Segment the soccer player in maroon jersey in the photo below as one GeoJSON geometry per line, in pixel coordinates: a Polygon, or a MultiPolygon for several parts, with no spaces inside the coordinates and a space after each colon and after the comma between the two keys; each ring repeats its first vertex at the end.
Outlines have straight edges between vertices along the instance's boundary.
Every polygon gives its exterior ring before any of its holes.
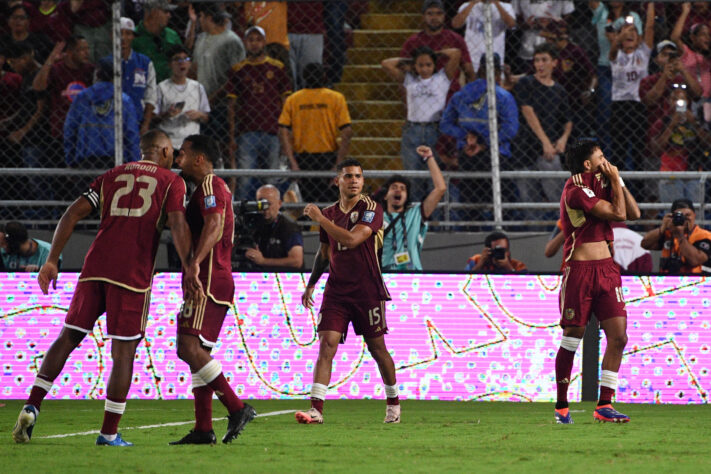
{"type": "Polygon", "coordinates": [[[318,357],[314,370],[310,410],[295,413],[298,423],[323,423],[323,405],[331,375],[332,361],[337,351],[339,342],[344,342],[350,321],[353,325],[356,334],[364,337],[369,351],[377,363],[385,388],[387,400],[385,423],[400,423],[400,409],[395,367],[384,341],[384,335],[388,331],[385,319],[385,301],[391,299],[380,272],[380,258],[383,240],[383,210],[380,205],[362,193],[364,182],[362,166],[357,160],[349,159],[337,164],[338,173],[339,201],[321,211],[315,204],[308,204],[304,210],[304,214],[320,225],[320,247],[315,259],[312,272],[302,297],[302,304],[309,309],[313,306],[313,291],[320,277],[326,269],[330,268],[319,316],[318,331],[320,344],[318,357]]]}
{"type": "Polygon", "coordinates": [[[187,205],[186,218],[192,234],[193,244],[193,254],[188,264],[190,273],[198,273],[205,293],[195,298],[186,298],[178,318],[178,356],[191,367],[196,423],[193,429],[181,439],[169,444],[214,444],[216,439],[212,426],[212,398],[213,392],[228,410],[228,429],[221,442],[227,443],[232,441],[256,415],[254,408],[240,400],[228,383],[222,371],[221,364],[210,356],[210,351],[215,345],[228,309],[232,303],[234,294],[234,282],[231,269],[231,259],[234,235],[234,219],[231,193],[226,183],[220,178],[213,174],[213,165],[219,158],[219,151],[214,140],[204,135],[190,135],[183,142],[177,161],[184,175],[198,186],[187,205]]]}
{"type": "MultiPolygon", "coordinates": [[[[55,231],[49,256],[38,275],[38,283],[43,293],[47,295],[50,282],[55,290],[58,274],[58,260],[77,223],[95,210],[101,213],[101,223],[97,234],[87,254],[61,333],[46,353],[25,405],[13,430],[13,439],[19,443],[29,442],[42,401],[48,393],[71,353],[92,329],[100,315],[106,311],[107,336],[112,339],[111,350],[113,365],[107,386],[104,419],[96,445],[131,446],[117,431],[120,418],[125,410],[126,398],[131,383],[135,351],[145,332],[152,279],[159,240],[165,219],[170,227],[179,256],[185,266],[188,262],[191,236],[184,214],[185,182],[170,170],[173,162],[173,150],[169,137],[161,131],[153,130],[142,136],[140,144],[142,155],[141,161],[119,165],[96,178],[89,188],[64,213],[55,231]]],[[[196,271],[187,267],[183,290],[189,294],[202,292],[196,271]]]]}
{"type": "Polygon", "coordinates": [[[605,422],[629,422],[629,417],[615,410],[611,404],[617,385],[617,375],[627,340],[626,329],[627,316],[622,290],[619,266],[614,263],[610,250],[614,238],[610,221],[634,220],[640,218],[640,211],[634,198],[625,186],[616,167],[607,161],[596,141],[592,139],[579,139],[567,151],[567,164],[572,176],[566,181],[560,203],[560,213],[564,236],[564,274],[559,297],[563,335],[555,366],[557,390],[555,417],[557,423],[568,424],[573,422],[568,409],[567,394],[575,353],[582,339],[590,316],[594,313],[605,333],[607,344],[602,363],[599,401],[594,413],[594,419],[605,422]]]}

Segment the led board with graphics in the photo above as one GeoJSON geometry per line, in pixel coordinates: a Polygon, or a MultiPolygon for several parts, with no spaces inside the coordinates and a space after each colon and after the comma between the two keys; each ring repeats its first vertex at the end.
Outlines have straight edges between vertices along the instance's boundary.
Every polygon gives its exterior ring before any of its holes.
{"type": "MultiPolygon", "coordinates": [[[[401,396],[410,399],[548,401],[555,399],[554,362],[560,339],[558,300],[560,277],[553,275],[386,274],[386,281],[393,299],[387,305],[388,345],[396,365],[401,396]]],[[[669,403],[707,403],[711,363],[711,287],[703,277],[623,277],[623,287],[629,315],[629,341],[619,378],[618,402],[669,403]]],[[[213,354],[222,364],[226,375],[241,396],[257,398],[302,398],[308,395],[318,348],[315,326],[318,314],[304,309],[299,302],[306,278],[300,274],[235,273],[236,296],[213,354]]],[[[45,351],[59,333],[76,283],[77,274],[61,274],[58,289],[42,296],[33,274],[0,274],[0,326],[1,398],[25,399],[45,351]]],[[[139,346],[130,398],[190,398],[191,394],[189,367],[176,357],[176,316],[181,304],[180,275],[166,273],[155,276],[147,334],[139,346]]],[[[73,354],[53,387],[50,398],[103,398],[110,368],[110,341],[105,340],[104,317],[73,354]]],[[[329,398],[384,398],[383,386],[375,364],[360,338],[350,332],[335,358],[329,398]]],[[[580,350],[570,391],[570,400],[580,400],[580,350]]],[[[315,294],[317,308],[323,292],[324,276],[315,294]]]]}

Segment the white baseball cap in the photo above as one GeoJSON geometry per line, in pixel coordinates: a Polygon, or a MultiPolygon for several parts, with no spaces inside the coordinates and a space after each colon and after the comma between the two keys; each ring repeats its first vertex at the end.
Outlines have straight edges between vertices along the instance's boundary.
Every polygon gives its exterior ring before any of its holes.
{"type": "Polygon", "coordinates": [[[135,31],[135,25],[134,21],[130,18],[126,17],[121,17],[120,20],[120,29],[123,30],[128,30],[135,31]]]}
{"type": "Polygon", "coordinates": [[[255,25],[248,28],[245,32],[245,37],[250,33],[254,31],[258,32],[262,37],[266,37],[266,35],[265,31],[262,27],[258,26],[255,25]]]}

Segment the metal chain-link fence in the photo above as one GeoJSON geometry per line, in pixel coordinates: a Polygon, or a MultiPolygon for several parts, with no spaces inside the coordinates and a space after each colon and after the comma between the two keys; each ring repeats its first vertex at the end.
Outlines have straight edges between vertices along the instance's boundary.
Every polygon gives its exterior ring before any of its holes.
{"type": "Polygon", "coordinates": [[[52,223],[93,177],[92,173],[23,173],[22,169],[104,170],[119,162],[139,159],[138,136],[154,126],[168,132],[177,151],[191,133],[207,133],[220,142],[223,157],[218,166],[230,180],[236,199],[252,199],[262,183],[275,183],[290,201],[331,202],[337,194],[325,173],[346,156],[358,159],[365,169],[383,172],[367,179],[366,191],[374,193],[384,184],[387,172],[421,171],[409,174],[411,201],[424,200],[434,188],[430,170],[415,150],[421,144],[433,148],[448,188],[433,218],[444,229],[478,229],[503,226],[512,230],[542,230],[555,222],[564,179],[566,147],[577,137],[597,137],[607,157],[624,172],[661,171],[667,174],[637,175],[628,183],[650,220],[680,196],[702,203],[706,201],[705,174],[684,174],[707,171],[711,144],[711,63],[709,52],[709,3],[524,1],[507,2],[394,0],[180,3],[173,5],[167,0],[126,1],[121,4],[100,0],[64,0],[57,2],[9,2],[0,13],[0,159],[4,168],[20,168],[19,173],[0,173],[0,219],[52,223]],[[114,115],[120,108],[120,133],[114,115]],[[272,175],[257,170],[281,170],[272,175]]]}

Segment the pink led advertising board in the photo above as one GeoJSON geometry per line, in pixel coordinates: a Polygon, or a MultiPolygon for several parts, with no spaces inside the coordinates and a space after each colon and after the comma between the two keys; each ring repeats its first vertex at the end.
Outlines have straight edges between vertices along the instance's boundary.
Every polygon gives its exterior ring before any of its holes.
{"type": "MultiPolygon", "coordinates": [[[[401,397],[412,399],[538,401],[552,401],[555,397],[554,362],[560,339],[558,300],[560,276],[546,275],[390,274],[385,279],[393,299],[386,305],[389,331],[386,341],[395,361],[401,397]]],[[[618,401],[646,403],[708,403],[711,361],[711,287],[704,277],[651,277],[623,277],[623,289],[629,315],[628,326],[629,340],[619,377],[618,401]]],[[[299,302],[306,278],[300,274],[235,273],[236,295],[213,355],[222,363],[226,375],[243,398],[302,398],[308,395],[318,347],[315,323],[319,314],[304,309],[299,302]]],[[[0,325],[1,399],[25,399],[46,350],[60,331],[76,282],[77,274],[62,273],[57,290],[42,296],[33,274],[0,274],[0,325]]],[[[171,399],[191,397],[189,367],[176,357],[176,317],[181,304],[180,275],[164,273],[155,276],[146,338],[139,345],[130,397],[171,399]]],[[[104,317],[73,354],[48,397],[70,399],[103,398],[110,365],[110,340],[106,340],[104,317]]],[[[383,386],[375,364],[362,341],[351,332],[336,356],[328,398],[384,398],[383,386]]],[[[579,350],[570,391],[571,400],[580,400],[581,387],[579,350]]],[[[315,294],[317,308],[323,292],[324,276],[315,294]]]]}

